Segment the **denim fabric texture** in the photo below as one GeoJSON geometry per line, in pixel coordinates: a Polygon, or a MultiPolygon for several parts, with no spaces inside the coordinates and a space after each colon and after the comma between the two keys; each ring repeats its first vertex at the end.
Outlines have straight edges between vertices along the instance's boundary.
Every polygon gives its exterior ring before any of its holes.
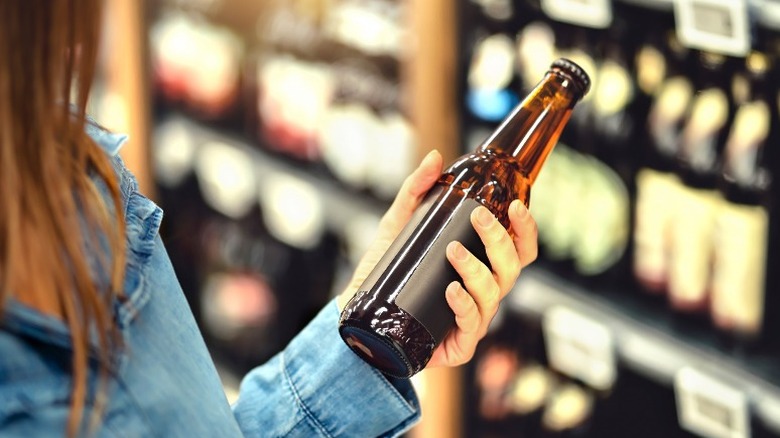
{"type": "MultiPolygon", "coordinates": [[[[215,367],[184,296],[158,232],[164,212],[139,192],[136,181],[117,155],[127,136],[114,134],[89,123],[87,132],[111,157],[120,182],[127,226],[127,264],[124,291],[128,298],[115,304],[116,319],[126,345],[117,358],[108,389],[108,406],[95,436],[104,437],[397,437],[415,423],[420,416],[418,400],[409,381],[388,378],[363,362],[346,347],[337,332],[338,310],[334,300],[327,304],[307,327],[280,353],[244,376],[238,398],[230,407],[215,367]]],[[[9,299],[0,323],[0,437],[63,437],[68,416],[71,385],[70,362],[71,344],[67,327],[60,321],[14,301],[9,299]]],[[[93,367],[89,383],[94,390],[98,378],[93,367]]]]}

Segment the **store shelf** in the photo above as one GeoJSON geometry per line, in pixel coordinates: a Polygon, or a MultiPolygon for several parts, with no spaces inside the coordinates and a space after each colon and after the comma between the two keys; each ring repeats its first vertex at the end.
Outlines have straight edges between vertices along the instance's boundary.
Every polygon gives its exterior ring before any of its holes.
{"type": "MultiPolygon", "coordinates": [[[[753,10],[751,15],[758,24],[769,29],[780,30],[780,2],[773,0],[747,0],[747,2],[753,10]]],[[[623,3],[646,7],[658,10],[663,10],[672,12],[674,8],[675,0],[613,0],[623,3]]]]}
{"type": "Polygon", "coordinates": [[[780,2],[773,0],[756,1],[756,17],[759,22],[771,29],[780,30],[780,2]]]}
{"type": "MultiPolygon", "coordinates": [[[[755,23],[768,29],[775,30],[780,30],[780,3],[776,0],[746,0],[748,5],[752,8],[751,16],[755,23]]],[[[673,12],[676,0],[613,0],[613,2],[627,4],[662,11],[673,12]]],[[[724,5],[724,2],[719,3],[724,5]]]]}
{"type": "MultiPolygon", "coordinates": [[[[611,335],[616,357],[621,363],[665,386],[672,386],[680,370],[692,368],[743,392],[747,397],[751,411],[771,429],[780,433],[780,370],[777,356],[736,356],[722,348],[714,331],[685,322],[660,309],[655,309],[633,291],[598,293],[573,284],[537,265],[524,271],[516,288],[507,299],[508,307],[528,317],[540,319],[553,308],[565,308],[606,327],[611,335]]],[[[351,192],[341,184],[251,146],[249,142],[241,138],[212,129],[181,115],[173,115],[158,124],[156,129],[167,129],[174,126],[188,131],[198,144],[217,142],[236,148],[250,156],[258,174],[268,179],[283,173],[315,188],[326,208],[325,219],[327,226],[340,233],[355,216],[362,215],[381,216],[386,206],[380,202],[351,192]]]]}
{"type": "Polygon", "coordinates": [[[634,5],[648,7],[653,9],[673,11],[674,1],[676,0],[618,0],[622,3],[632,4],[634,5]]]}
{"type": "MultiPolygon", "coordinates": [[[[198,154],[198,148],[205,144],[215,142],[238,150],[250,157],[255,172],[262,181],[282,175],[313,187],[324,206],[324,225],[340,235],[350,234],[347,228],[354,224],[354,219],[361,217],[377,222],[388,207],[387,202],[378,200],[349,187],[318,171],[312,171],[304,165],[262,150],[255,146],[249,141],[235,134],[218,130],[198,122],[182,114],[170,114],[156,122],[154,131],[158,133],[165,130],[174,129],[187,132],[195,144],[193,155],[198,154]]],[[[460,423],[452,419],[459,403],[462,377],[458,368],[438,368],[425,371],[416,376],[413,383],[418,390],[422,408],[426,413],[424,419],[408,433],[409,438],[430,436],[429,429],[444,430],[446,436],[460,436],[460,423]],[[444,401],[439,400],[444,395],[444,401]]],[[[238,384],[241,377],[232,373],[229,367],[217,364],[228,399],[233,400],[237,395],[238,384]]]]}
{"type": "Polygon", "coordinates": [[[737,355],[720,345],[715,332],[675,317],[668,312],[647,306],[639,292],[631,291],[601,294],[578,287],[539,267],[526,270],[507,300],[510,308],[526,316],[540,320],[553,308],[565,308],[607,329],[611,335],[615,358],[622,364],[664,385],[672,386],[682,369],[692,369],[745,394],[750,411],[773,431],[780,433],[780,370],[777,366],[778,357],[771,355],[753,354],[737,355]]]}
{"type": "Polygon", "coordinates": [[[343,184],[332,178],[327,177],[324,173],[308,169],[306,164],[296,165],[292,161],[277,155],[266,152],[237,135],[225,132],[209,127],[180,114],[170,114],[156,124],[155,132],[172,129],[188,132],[190,138],[195,139],[194,155],[198,154],[198,148],[205,144],[216,142],[240,151],[250,158],[260,184],[280,176],[290,177],[309,186],[315,190],[324,208],[323,212],[326,227],[337,232],[342,231],[355,217],[368,215],[378,219],[388,207],[386,203],[356,190],[352,191],[343,184]]]}

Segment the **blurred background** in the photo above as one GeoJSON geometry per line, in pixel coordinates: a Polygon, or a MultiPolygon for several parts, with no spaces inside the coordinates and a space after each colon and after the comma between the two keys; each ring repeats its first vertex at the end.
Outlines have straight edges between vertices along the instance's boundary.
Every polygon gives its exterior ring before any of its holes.
{"type": "Polygon", "coordinates": [[[219,0],[112,0],[108,5],[99,79],[89,109],[107,127],[132,134],[123,154],[147,193],[166,211],[162,233],[188,299],[232,398],[241,375],[279,351],[345,284],[402,181],[430,149],[438,149],[448,161],[475,148],[540,79],[554,58],[569,57],[588,71],[593,83],[535,184],[530,207],[539,225],[540,258],[522,274],[470,364],[457,369],[425,371],[413,379],[423,402],[423,419],[409,437],[780,437],[780,347],[776,338],[780,306],[778,185],[780,134],[780,0],[219,0]]]}

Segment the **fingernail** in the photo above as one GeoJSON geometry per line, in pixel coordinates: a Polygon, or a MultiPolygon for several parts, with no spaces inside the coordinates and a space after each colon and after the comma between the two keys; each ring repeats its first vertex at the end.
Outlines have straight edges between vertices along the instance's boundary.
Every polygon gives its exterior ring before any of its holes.
{"type": "Polygon", "coordinates": [[[434,150],[429,151],[425,156],[421,162],[421,166],[423,165],[427,165],[433,162],[435,156],[438,155],[438,151],[434,149],[434,150]]]}
{"type": "Polygon", "coordinates": [[[451,245],[451,251],[453,256],[456,260],[463,261],[467,259],[468,254],[465,248],[461,243],[457,242],[453,242],[449,245],[451,245]]]}
{"type": "Polygon", "coordinates": [[[458,304],[462,306],[466,304],[467,300],[467,295],[459,282],[453,281],[448,285],[447,289],[450,294],[454,294],[454,298],[458,303],[458,304]]]}
{"type": "Polygon", "coordinates": [[[521,218],[525,218],[529,213],[528,209],[521,200],[517,200],[516,199],[514,208],[515,208],[517,215],[521,218]]]}
{"type": "Polygon", "coordinates": [[[495,219],[491,212],[487,208],[483,207],[479,207],[477,213],[477,219],[479,224],[484,227],[487,227],[491,225],[495,219]]]}

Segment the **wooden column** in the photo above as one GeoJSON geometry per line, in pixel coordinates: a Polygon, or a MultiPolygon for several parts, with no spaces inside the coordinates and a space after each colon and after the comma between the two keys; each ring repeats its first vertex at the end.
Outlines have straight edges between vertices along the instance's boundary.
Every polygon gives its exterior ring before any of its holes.
{"type": "MultiPolygon", "coordinates": [[[[445,164],[460,155],[457,126],[458,118],[456,100],[456,43],[455,39],[456,19],[456,0],[407,0],[411,33],[409,62],[405,66],[403,78],[409,104],[412,121],[417,133],[420,159],[430,150],[438,149],[444,157],[445,164]]],[[[424,371],[414,378],[422,406],[422,421],[409,433],[412,438],[447,437],[452,438],[462,436],[463,421],[460,414],[462,402],[462,369],[438,368],[424,371]]]]}
{"type": "Polygon", "coordinates": [[[405,67],[404,78],[412,120],[418,135],[420,158],[432,149],[438,149],[443,155],[446,162],[459,156],[457,131],[458,115],[456,101],[456,0],[407,0],[411,32],[410,45],[410,58],[405,67]]]}
{"type": "Polygon", "coordinates": [[[150,157],[150,102],[147,75],[147,31],[145,21],[145,0],[113,0],[106,3],[106,18],[103,29],[105,57],[106,83],[109,93],[117,99],[117,113],[121,113],[109,128],[113,130],[129,133],[130,139],[121,152],[122,157],[128,167],[137,177],[141,191],[149,197],[154,197],[150,157]]]}

